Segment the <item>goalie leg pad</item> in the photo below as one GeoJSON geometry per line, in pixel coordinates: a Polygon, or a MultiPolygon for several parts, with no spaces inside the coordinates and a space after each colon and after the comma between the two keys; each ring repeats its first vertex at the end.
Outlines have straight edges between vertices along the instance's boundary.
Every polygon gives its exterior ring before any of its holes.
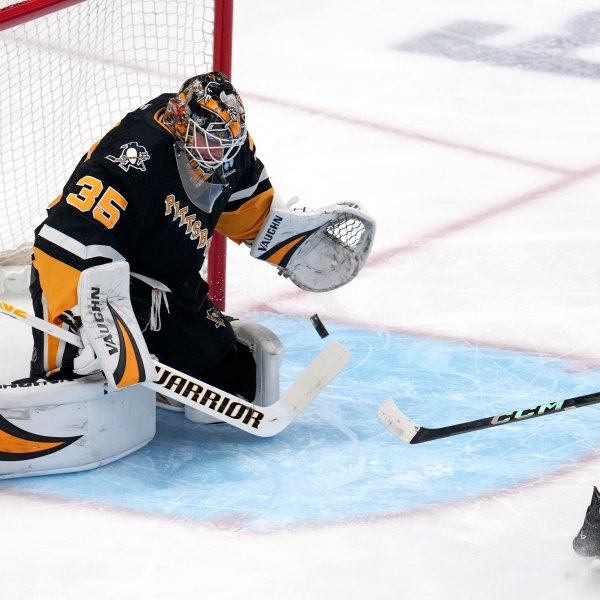
{"type": "MultiPolygon", "coordinates": [[[[265,326],[245,320],[235,320],[230,323],[236,335],[237,340],[249,348],[252,353],[256,366],[256,392],[254,400],[254,405],[266,407],[276,402],[280,396],[280,371],[284,350],[283,346],[278,336],[265,326]]],[[[189,407],[185,406],[185,417],[191,421],[199,423],[215,423],[219,421],[189,407]]]]}
{"type": "Polygon", "coordinates": [[[105,379],[98,374],[70,381],[55,381],[41,380],[25,383],[0,384],[0,433],[4,442],[0,450],[0,479],[71,472],[93,469],[121,458],[144,446],[153,439],[156,429],[155,393],[139,385],[119,392],[105,393],[105,379]]]}
{"type": "Polygon", "coordinates": [[[266,407],[276,402],[280,396],[280,370],[284,352],[284,348],[278,336],[265,326],[247,320],[236,320],[231,323],[237,339],[250,348],[256,363],[256,395],[254,401],[254,405],[266,407]]]}

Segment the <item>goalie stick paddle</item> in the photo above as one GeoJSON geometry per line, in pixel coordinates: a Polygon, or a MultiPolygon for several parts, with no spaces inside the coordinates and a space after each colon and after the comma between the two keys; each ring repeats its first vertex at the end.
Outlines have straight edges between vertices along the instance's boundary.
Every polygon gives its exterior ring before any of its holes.
{"type": "MultiPolygon", "coordinates": [[[[275,403],[267,407],[257,406],[157,361],[153,361],[157,372],[157,378],[152,382],[145,382],[141,384],[196,410],[212,416],[237,428],[259,437],[269,437],[277,434],[287,427],[350,362],[352,354],[342,345],[334,341],[326,346],[293,383],[286,393],[275,403]]],[[[6,315],[80,348],[83,346],[79,336],[58,326],[37,317],[7,302],[0,300],[0,313],[6,315]]]]}
{"type": "Polygon", "coordinates": [[[405,442],[411,444],[426,442],[479,430],[558,413],[564,411],[600,403],[600,392],[577,397],[550,402],[531,408],[516,410],[510,413],[475,420],[437,428],[429,428],[419,425],[413,421],[402,412],[390,396],[380,405],[378,412],[379,419],[388,430],[405,442]]]}

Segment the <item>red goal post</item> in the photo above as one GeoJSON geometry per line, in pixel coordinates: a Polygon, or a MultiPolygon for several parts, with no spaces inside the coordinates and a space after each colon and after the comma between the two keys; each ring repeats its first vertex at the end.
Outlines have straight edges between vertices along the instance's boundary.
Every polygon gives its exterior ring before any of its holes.
{"type": "MultiPolygon", "coordinates": [[[[163,92],[177,89],[190,75],[216,69],[231,76],[233,0],[44,0],[0,1],[0,178],[0,293],[25,288],[34,229],[44,217],[46,206],[57,196],[82,154],[127,112],[163,92]]],[[[221,309],[225,307],[226,242],[217,232],[212,241],[206,274],[212,300],[221,309]]]]}

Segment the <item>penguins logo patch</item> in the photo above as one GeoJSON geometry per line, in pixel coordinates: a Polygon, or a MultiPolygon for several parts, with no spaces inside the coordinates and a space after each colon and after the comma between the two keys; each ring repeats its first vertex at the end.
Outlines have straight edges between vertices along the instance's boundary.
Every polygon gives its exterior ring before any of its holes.
{"type": "Polygon", "coordinates": [[[207,313],[206,318],[214,323],[217,329],[222,326],[225,327],[225,322],[224,317],[215,307],[208,309],[207,313]]]}
{"type": "Polygon", "coordinates": [[[114,163],[117,163],[120,168],[127,172],[132,168],[142,171],[146,171],[145,162],[151,158],[145,147],[140,145],[136,142],[130,142],[121,146],[122,151],[119,157],[111,155],[104,157],[114,163]]]}

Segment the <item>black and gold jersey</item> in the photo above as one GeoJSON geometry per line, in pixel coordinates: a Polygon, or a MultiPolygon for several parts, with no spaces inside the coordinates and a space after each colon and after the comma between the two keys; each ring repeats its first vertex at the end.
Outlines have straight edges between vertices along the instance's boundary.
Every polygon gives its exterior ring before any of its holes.
{"type": "Polygon", "coordinates": [[[218,175],[223,187],[210,213],[203,211],[190,201],[182,184],[175,159],[174,138],[160,120],[171,94],[164,94],[127,115],[83,156],[65,186],[62,195],[49,205],[47,219],[35,230],[34,265],[38,272],[48,320],[59,324],[59,315],[77,304],[77,286],[80,272],[89,267],[115,260],[128,260],[132,272],[156,279],[167,285],[173,294],[170,300],[184,310],[197,311],[205,298],[208,287],[199,274],[213,233],[217,230],[238,243],[255,237],[270,208],[273,190],[264,166],[256,155],[253,142],[249,136],[240,152],[219,170],[218,175]]]}

